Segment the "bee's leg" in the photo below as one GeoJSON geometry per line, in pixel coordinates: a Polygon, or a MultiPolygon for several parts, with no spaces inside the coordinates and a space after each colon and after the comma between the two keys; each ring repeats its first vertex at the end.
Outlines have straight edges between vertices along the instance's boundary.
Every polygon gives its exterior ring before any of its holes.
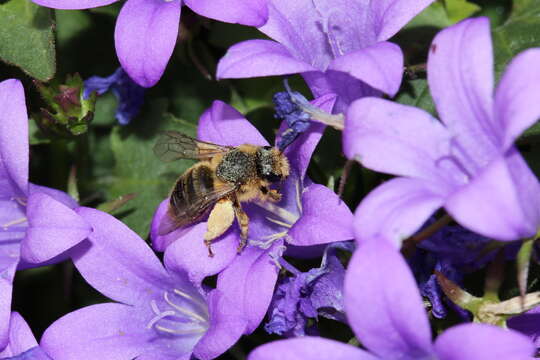
{"type": "Polygon", "coordinates": [[[278,202],[281,200],[282,196],[282,195],[279,191],[274,189],[270,189],[268,193],[268,196],[270,200],[274,202],[278,202]]]}
{"type": "Polygon", "coordinates": [[[233,203],[230,199],[226,198],[218,201],[214,206],[209,216],[207,224],[207,231],[204,236],[204,242],[208,249],[209,255],[211,257],[213,257],[213,253],[211,247],[212,240],[218,237],[224,233],[232,224],[234,220],[235,215],[235,211],[233,208],[233,203]]]}
{"type": "Polygon", "coordinates": [[[242,208],[237,198],[235,198],[233,204],[235,213],[240,229],[241,234],[241,238],[240,243],[237,250],[239,254],[247,244],[249,224],[249,218],[242,208]]]}

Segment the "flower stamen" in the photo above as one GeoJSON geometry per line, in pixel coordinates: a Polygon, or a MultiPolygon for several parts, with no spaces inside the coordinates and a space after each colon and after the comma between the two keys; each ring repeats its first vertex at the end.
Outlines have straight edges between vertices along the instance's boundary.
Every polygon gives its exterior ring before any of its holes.
{"type": "Polygon", "coordinates": [[[196,321],[206,323],[206,319],[199,315],[193,312],[179,306],[171,301],[168,296],[168,292],[164,292],[163,296],[167,304],[174,308],[177,311],[187,316],[196,321]]]}
{"type": "Polygon", "coordinates": [[[23,218],[16,219],[7,223],[6,223],[0,226],[5,230],[8,230],[8,228],[14,225],[18,225],[23,223],[27,221],[27,218],[25,217],[21,217],[23,218]]]}
{"type": "Polygon", "coordinates": [[[270,217],[265,217],[267,220],[278,225],[283,226],[281,227],[291,228],[292,226],[292,225],[282,221],[275,219],[274,219],[270,217]]]}

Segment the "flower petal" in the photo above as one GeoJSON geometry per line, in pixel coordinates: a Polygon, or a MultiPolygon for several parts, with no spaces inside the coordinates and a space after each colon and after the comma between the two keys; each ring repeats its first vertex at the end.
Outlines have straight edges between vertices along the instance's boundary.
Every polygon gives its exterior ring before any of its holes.
{"type": "Polygon", "coordinates": [[[443,360],[477,360],[506,359],[511,360],[532,359],[536,349],[534,345],[526,336],[515,331],[503,329],[498,327],[485,324],[464,324],[455,326],[447,330],[438,337],[435,342],[435,349],[437,354],[437,358],[443,360]]]}
{"type": "Polygon", "coordinates": [[[288,232],[290,243],[297,246],[308,246],[346,240],[350,240],[354,238],[353,227],[354,216],[348,207],[333,191],[322,185],[317,184],[313,184],[304,189],[302,196],[302,205],[303,209],[301,217],[299,219],[288,232]]]}
{"type": "Polygon", "coordinates": [[[314,96],[321,96],[329,94],[337,95],[336,103],[334,106],[333,113],[345,113],[351,103],[360,98],[369,96],[376,97],[382,97],[382,92],[373,88],[364,82],[354,77],[347,73],[340,71],[329,70],[325,72],[308,72],[301,74],[314,96]]]}
{"type": "Polygon", "coordinates": [[[78,207],[78,204],[71,196],[64,192],[59,190],[43,186],[37,185],[29,182],[29,195],[36,193],[43,193],[51,197],[57,201],[63,204],[72,209],[78,207]]]}
{"type": "Polygon", "coordinates": [[[10,265],[3,269],[0,269],[0,349],[2,349],[8,344],[10,335],[9,333],[10,329],[10,318],[12,297],[13,283],[14,276],[18,265],[18,258],[15,258],[10,265]]]}
{"type": "Polygon", "coordinates": [[[53,359],[58,360],[70,359],[85,360],[105,359],[110,360],[130,360],[135,358],[145,350],[146,340],[150,333],[146,328],[144,322],[137,313],[132,306],[114,303],[105,303],[86,307],[70,313],[55,321],[43,334],[40,345],[53,359]]]}
{"type": "Polygon", "coordinates": [[[237,146],[244,144],[250,144],[264,146],[270,145],[268,143],[255,127],[240,113],[235,109],[222,101],[217,100],[213,102],[212,106],[203,113],[199,121],[198,132],[198,139],[209,142],[222,145],[237,146]]]}
{"type": "Polygon", "coordinates": [[[482,235],[499,240],[508,241],[516,240],[532,236],[537,233],[540,222],[540,185],[536,177],[531,171],[517,150],[513,148],[504,156],[500,156],[487,165],[471,182],[449,197],[444,206],[451,216],[463,226],[482,235]]]}
{"type": "Polygon", "coordinates": [[[248,323],[245,333],[248,334],[254,331],[263,319],[270,303],[279,270],[271,256],[282,246],[281,242],[277,241],[268,249],[264,250],[254,246],[248,246],[243,251],[224,271],[219,274],[218,279],[217,288],[227,297],[236,299],[237,305],[247,319],[248,323]]]}
{"type": "Polygon", "coordinates": [[[219,62],[216,75],[218,79],[233,78],[242,78],[293,74],[316,70],[310,64],[294,58],[284,46],[276,42],[268,40],[249,40],[234,45],[230,47],[225,55],[219,62]]]}
{"type": "Polygon", "coordinates": [[[181,5],[180,0],[167,1],[145,0],[128,0],[122,8],[118,16],[115,31],[115,42],[117,55],[123,68],[135,82],[144,87],[150,87],[156,84],[161,77],[172,54],[177,38],[179,27],[181,5]]]}
{"type": "Polygon", "coordinates": [[[380,42],[388,39],[394,35],[404,26],[425,8],[431,4],[434,0],[380,0],[369,2],[371,16],[367,17],[368,21],[373,22],[369,25],[377,29],[377,38],[380,42]]]}
{"type": "Polygon", "coordinates": [[[244,317],[240,307],[238,308],[237,299],[228,297],[218,290],[212,290],[208,295],[208,299],[210,318],[209,322],[210,326],[205,334],[198,342],[193,351],[196,358],[203,360],[210,360],[215,358],[223,353],[235,344],[242,335],[247,325],[247,321],[244,317]]]}
{"type": "Polygon", "coordinates": [[[249,354],[248,360],[325,360],[329,359],[338,360],[376,360],[377,358],[362,350],[347,344],[323,338],[306,336],[304,337],[281,340],[271,342],[258,347],[249,354]]]}
{"type": "MultiPolygon", "coordinates": [[[[285,0],[273,0],[268,2],[269,16],[267,23],[258,29],[262,32],[285,47],[293,58],[309,66],[312,66],[312,70],[324,71],[333,58],[332,50],[329,46],[329,41],[327,35],[323,30],[325,20],[321,18],[321,14],[312,0],[296,0],[293,2],[285,0]]],[[[336,4],[333,9],[335,13],[343,9],[343,4],[336,4]]]]}
{"type": "Polygon", "coordinates": [[[261,26],[267,21],[268,15],[267,0],[184,0],[185,4],[191,8],[195,12],[203,16],[225,22],[241,24],[251,26],[261,26]]]}
{"type": "Polygon", "coordinates": [[[74,246],[83,240],[91,233],[92,229],[90,225],[80,216],[73,210],[49,196],[43,193],[33,193],[28,197],[27,214],[29,225],[25,238],[21,244],[21,258],[25,261],[31,263],[40,263],[49,260],[74,246]]]}
{"type": "Polygon", "coordinates": [[[361,243],[370,241],[378,235],[390,240],[399,248],[403,240],[414,234],[437,209],[443,205],[444,199],[444,194],[439,193],[440,189],[422,180],[406,178],[395,178],[382,184],[366,196],[355,211],[355,221],[354,226],[357,242],[361,243]]]}
{"type": "Polygon", "coordinates": [[[403,54],[399,46],[389,42],[381,42],[370,46],[357,50],[336,58],[329,65],[328,70],[344,72],[393,97],[397,92],[401,84],[403,73],[403,54]]]}
{"type": "Polygon", "coordinates": [[[175,242],[168,247],[165,253],[164,258],[165,267],[169,270],[187,273],[191,282],[199,286],[205,277],[217,274],[229,265],[237,255],[237,249],[239,240],[237,231],[230,229],[222,236],[212,242],[213,257],[208,257],[208,250],[203,241],[205,232],[207,231],[207,222],[201,222],[190,228],[187,232],[183,232],[175,242]]]}
{"type": "Polygon", "coordinates": [[[383,238],[365,243],[357,248],[349,264],[345,278],[345,306],[349,323],[360,342],[373,352],[385,359],[411,358],[416,359],[421,359],[432,353],[431,336],[431,331],[422,300],[412,273],[400,253],[383,238]]]}
{"type": "Polygon", "coordinates": [[[18,312],[12,312],[10,319],[7,323],[9,324],[9,342],[6,348],[0,351],[0,358],[12,357],[20,354],[34,347],[38,346],[37,342],[30,328],[26,322],[18,312]]]}
{"type": "Polygon", "coordinates": [[[497,125],[503,127],[504,134],[504,148],[509,148],[519,135],[529,127],[535,123],[540,117],[540,103],[537,96],[540,91],[540,69],[537,67],[540,62],[540,49],[537,48],[524,51],[514,58],[504,73],[496,91],[495,102],[495,114],[497,125]]]}
{"type": "Polygon", "coordinates": [[[465,20],[438,33],[431,46],[428,59],[428,81],[437,110],[443,122],[475,163],[484,164],[493,157],[501,141],[500,129],[493,122],[493,103],[492,99],[493,85],[493,66],[492,49],[489,22],[488,18],[476,18],[465,20]]]}
{"type": "Polygon", "coordinates": [[[445,163],[438,161],[450,153],[450,135],[440,122],[424,111],[413,107],[402,105],[378,98],[365,98],[356,101],[350,106],[346,116],[345,127],[343,134],[344,152],[349,159],[358,159],[365,167],[380,172],[403,176],[415,177],[438,182],[446,188],[451,186],[452,179],[456,177],[455,172],[443,167],[445,163]]]}
{"type": "Polygon", "coordinates": [[[2,192],[9,191],[11,195],[26,196],[28,189],[28,162],[29,156],[28,133],[28,119],[25,101],[25,96],[23,86],[19,80],[11,79],[0,82],[0,125],[0,174],[5,173],[8,179],[0,178],[0,187],[2,192]]]}
{"type": "Polygon", "coordinates": [[[89,235],[88,239],[73,250],[73,262],[81,274],[93,287],[106,296],[117,301],[133,305],[146,300],[154,296],[154,292],[162,293],[160,286],[168,282],[169,276],[156,256],[141,238],[121,222],[117,220],[112,216],[94,209],[80,207],[77,211],[93,228],[93,232],[89,235]]]}

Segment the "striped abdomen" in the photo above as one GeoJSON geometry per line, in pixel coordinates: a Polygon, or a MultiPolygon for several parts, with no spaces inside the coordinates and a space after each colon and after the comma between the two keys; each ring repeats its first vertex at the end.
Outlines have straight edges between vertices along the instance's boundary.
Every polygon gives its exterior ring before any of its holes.
{"type": "Polygon", "coordinates": [[[212,170],[204,164],[199,164],[189,169],[179,178],[170,195],[170,210],[175,217],[185,217],[185,224],[195,220],[204,213],[204,211],[212,204],[205,200],[205,194],[211,193],[214,189],[212,170]]]}

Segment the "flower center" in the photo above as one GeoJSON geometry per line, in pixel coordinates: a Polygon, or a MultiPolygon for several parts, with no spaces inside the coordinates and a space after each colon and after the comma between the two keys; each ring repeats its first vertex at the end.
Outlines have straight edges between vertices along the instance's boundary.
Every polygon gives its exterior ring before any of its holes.
{"type": "Polygon", "coordinates": [[[479,170],[478,166],[474,160],[463,146],[454,138],[450,140],[450,153],[438,159],[436,163],[440,168],[448,169],[453,176],[459,183],[464,184],[470,181],[479,170]]]}
{"type": "MultiPolygon", "coordinates": [[[[25,232],[27,228],[27,220],[26,216],[20,216],[16,218],[11,220],[6,219],[0,223],[0,232],[25,232]]],[[[7,198],[0,198],[0,201],[7,201],[6,208],[10,208],[11,212],[15,214],[20,211],[20,207],[27,207],[26,198],[18,197],[11,197],[7,198]]]]}
{"type": "Polygon", "coordinates": [[[157,301],[155,299],[150,301],[150,307],[155,315],[147,324],[147,329],[154,329],[159,333],[171,336],[186,336],[201,335],[206,332],[209,326],[209,316],[207,307],[203,300],[197,298],[178,289],[173,289],[171,292],[165,291],[162,298],[157,301]]]}
{"type": "Polygon", "coordinates": [[[301,184],[299,180],[295,182],[294,200],[298,211],[296,214],[274,203],[268,202],[256,202],[256,205],[267,211],[269,215],[265,217],[268,221],[278,226],[278,230],[266,236],[259,240],[254,240],[250,239],[250,244],[265,249],[269,248],[273,242],[279,239],[287,238],[288,231],[299,219],[303,211],[302,206],[301,199],[303,186],[301,184]]]}

